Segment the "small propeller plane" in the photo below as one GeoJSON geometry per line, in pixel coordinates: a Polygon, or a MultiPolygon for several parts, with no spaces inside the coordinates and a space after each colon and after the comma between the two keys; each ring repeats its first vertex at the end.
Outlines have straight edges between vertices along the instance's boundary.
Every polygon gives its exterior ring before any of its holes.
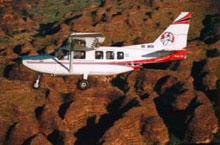
{"type": "Polygon", "coordinates": [[[186,59],[186,53],[187,37],[192,14],[189,12],[181,12],[180,14],[173,22],[153,43],[149,43],[136,45],[117,47],[110,47],[98,46],[105,41],[105,37],[100,33],[71,33],[67,41],[67,45],[60,48],[56,51],[54,55],[44,55],[26,56],[22,57],[22,63],[27,67],[39,73],[37,78],[33,85],[36,90],[40,87],[40,78],[41,74],[61,75],[82,75],[83,79],[78,81],[78,88],[82,90],[89,88],[88,76],[93,75],[111,75],[118,74],[142,68],[142,65],[148,63],[158,63],[176,60],[181,60],[186,59]]]}

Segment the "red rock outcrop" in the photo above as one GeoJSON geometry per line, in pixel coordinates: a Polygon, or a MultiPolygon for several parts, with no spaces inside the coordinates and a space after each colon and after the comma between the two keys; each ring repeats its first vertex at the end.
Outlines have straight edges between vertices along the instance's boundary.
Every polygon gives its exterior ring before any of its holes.
{"type": "MultiPolygon", "coordinates": [[[[36,145],[43,144],[47,145],[56,144],[96,144],[100,143],[107,144],[157,144],[176,143],[168,136],[175,136],[186,144],[193,143],[211,143],[219,129],[218,119],[220,102],[218,98],[219,90],[219,52],[218,24],[212,24],[208,19],[214,17],[214,22],[218,20],[218,14],[211,16],[205,16],[210,3],[208,0],[204,1],[163,1],[159,0],[145,1],[140,0],[134,1],[127,0],[121,1],[106,0],[98,2],[92,2],[85,8],[79,11],[71,10],[66,12],[57,22],[45,24],[45,18],[36,12],[37,8],[43,7],[48,1],[13,1],[9,3],[1,1],[0,26],[0,72],[0,144],[11,144],[15,145],[26,144],[36,145]],[[160,65],[144,65],[144,69],[110,77],[98,77],[94,76],[88,77],[92,87],[85,91],[78,90],[76,85],[81,76],[55,77],[44,75],[41,80],[41,89],[35,90],[30,87],[37,76],[36,73],[17,63],[22,55],[35,55],[43,53],[50,53],[63,45],[67,38],[63,37],[73,31],[78,32],[102,32],[106,37],[105,45],[129,45],[149,42],[154,40],[173,20],[179,12],[187,10],[193,12],[192,22],[188,39],[190,41],[187,46],[187,60],[177,61],[160,65]],[[213,26],[213,29],[207,30],[207,26],[213,26]]],[[[215,14],[218,10],[213,8],[210,13],[215,14]]],[[[66,2],[65,6],[68,10],[71,5],[66,2]]],[[[78,4],[74,1],[70,3],[78,4]]]]}
{"type": "Polygon", "coordinates": [[[197,144],[206,143],[210,143],[213,139],[214,138],[213,134],[218,132],[219,128],[218,120],[214,114],[213,108],[211,103],[208,99],[203,93],[199,92],[195,92],[195,96],[198,96],[197,101],[198,104],[199,102],[199,105],[194,111],[192,115],[192,117],[189,121],[188,128],[188,132],[187,136],[190,142],[196,143],[197,144]],[[208,113],[203,113],[205,112],[210,112],[208,113]]]}
{"type": "Polygon", "coordinates": [[[169,140],[168,130],[163,122],[163,121],[159,116],[157,112],[156,108],[152,99],[148,99],[144,100],[143,106],[135,107],[131,109],[122,116],[124,117],[120,119],[114,123],[113,127],[110,128],[104,135],[102,139],[105,145],[106,144],[120,144],[118,145],[125,144],[155,144],[153,143],[166,144],[169,140]]]}
{"type": "Polygon", "coordinates": [[[41,134],[39,134],[35,136],[31,141],[30,145],[43,145],[41,144],[46,145],[52,145],[47,139],[46,137],[41,134]]]}
{"type": "Polygon", "coordinates": [[[27,12],[31,11],[31,5],[24,1],[11,1],[13,2],[9,5],[5,5],[2,10],[1,13],[0,17],[2,21],[0,23],[2,30],[8,34],[12,35],[16,33],[19,33],[23,31],[28,32],[35,30],[39,28],[39,25],[30,18],[30,14],[27,12]],[[14,15],[14,9],[16,6],[17,13],[23,13],[24,15],[22,16],[14,15]],[[23,8],[23,12],[22,10],[23,8]]]}
{"type": "Polygon", "coordinates": [[[158,102],[156,104],[162,106],[160,107],[165,107],[169,108],[170,106],[170,109],[164,110],[159,110],[160,113],[165,115],[164,116],[168,122],[168,125],[173,116],[175,119],[175,115],[171,115],[172,113],[177,112],[176,117],[178,117],[178,113],[182,113],[182,124],[176,124],[177,126],[175,127],[175,124],[170,124],[171,125],[175,128],[178,130],[178,126],[181,125],[185,126],[187,128],[184,136],[188,142],[197,143],[208,143],[212,141],[210,140],[213,140],[214,135],[219,129],[218,121],[216,117],[212,108],[212,105],[210,101],[207,97],[206,95],[201,92],[196,91],[184,88],[187,86],[181,85],[181,82],[175,81],[170,84],[171,80],[173,80],[171,76],[171,78],[166,78],[166,79],[157,90],[159,91],[156,91],[162,95],[158,98],[158,102]],[[209,112],[208,114],[204,112],[209,112]],[[169,86],[168,88],[167,86],[168,84],[169,86]],[[173,93],[170,92],[172,91],[173,93]],[[170,116],[169,114],[170,111],[170,116]]]}
{"type": "Polygon", "coordinates": [[[31,138],[31,137],[36,135],[36,133],[37,135],[39,131],[38,122],[36,120],[30,119],[25,119],[20,122],[16,123],[12,130],[8,139],[6,143],[7,144],[21,145],[22,144],[29,138],[31,138]]]}
{"type": "Polygon", "coordinates": [[[55,91],[49,91],[49,93],[47,97],[47,101],[45,105],[43,107],[42,112],[39,112],[39,119],[38,117],[40,124],[40,132],[46,136],[47,136],[52,133],[56,128],[57,130],[59,126],[62,126],[62,120],[59,116],[57,112],[58,112],[59,108],[63,101],[59,93],[55,91]]]}
{"type": "Polygon", "coordinates": [[[9,128],[10,124],[9,125],[8,121],[2,119],[2,117],[0,117],[0,126],[1,130],[0,135],[0,142],[1,144],[5,143],[7,133],[8,133],[9,128]]]}
{"type": "Polygon", "coordinates": [[[106,114],[107,112],[107,110],[105,109],[107,105],[109,100],[106,98],[85,97],[83,98],[84,97],[77,98],[79,97],[75,97],[76,100],[70,106],[65,115],[64,120],[67,124],[68,128],[69,127],[72,132],[75,132],[82,127],[86,125],[87,122],[86,122],[89,117],[97,116],[96,117],[96,122],[98,122],[101,115],[106,114]],[[95,102],[98,101],[99,103],[95,102]]]}

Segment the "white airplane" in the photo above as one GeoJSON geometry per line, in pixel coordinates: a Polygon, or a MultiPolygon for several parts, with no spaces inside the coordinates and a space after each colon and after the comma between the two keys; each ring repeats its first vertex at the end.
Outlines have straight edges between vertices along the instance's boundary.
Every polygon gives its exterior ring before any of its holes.
{"type": "Polygon", "coordinates": [[[32,70],[39,72],[38,79],[34,82],[33,87],[36,89],[40,87],[40,74],[63,75],[82,75],[83,79],[78,81],[78,85],[79,89],[85,90],[89,87],[89,83],[87,80],[89,75],[111,75],[118,74],[142,68],[141,64],[142,65],[148,63],[157,63],[170,61],[177,60],[181,60],[186,59],[186,53],[187,37],[191,16],[192,14],[189,12],[182,12],[167,29],[152,43],[119,47],[101,47],[97,45],[104,42],[105,38],[101,33],[72,33],[69,37],[67,46],[62,47],[53,55],[44,55],[26,56],[22,57],[22,62],[24,65],[32,70]]]}

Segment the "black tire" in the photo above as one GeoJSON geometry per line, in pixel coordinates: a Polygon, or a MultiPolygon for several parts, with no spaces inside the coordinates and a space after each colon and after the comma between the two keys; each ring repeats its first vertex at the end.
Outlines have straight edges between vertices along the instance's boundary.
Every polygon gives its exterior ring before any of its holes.
{"type": "Polygon", "coordinates": [[[78,83],[78,88],[81,90],[85,90],[89,88],[89,82],[86,80],[80,80],[78,83]]]}

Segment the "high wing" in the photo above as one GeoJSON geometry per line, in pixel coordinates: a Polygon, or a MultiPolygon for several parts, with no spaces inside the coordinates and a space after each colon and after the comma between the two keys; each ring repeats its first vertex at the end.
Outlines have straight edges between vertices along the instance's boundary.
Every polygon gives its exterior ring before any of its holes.
{"type": "MultiPolygon", "coordinates": [[[[69,44],[68,45],[65,49],[67,49],[69,50],[70,58],[73,58],[74,56],[74,51],[86,51],[93,50],[97,48],[98,48],[99,44],[103,43],[105,39],[104,35],[101,33],[71,33],[68,40],[69,44]]],[[[69,66],[69,72],[72,73],[73,71],[73,59],[70,59],[69,66]]]]}
{"type": "Polygon", "coordinates": [[[105,38],[103,34],[101,33],[71,33],[69,37],[69,41],[68,39],[69,44],[71,44],[72,49],[75,50],[83,50],[87,51],[88,50],[92,50],[96,49],[99,45],[100,44],[104,42],[105,38]]]}

